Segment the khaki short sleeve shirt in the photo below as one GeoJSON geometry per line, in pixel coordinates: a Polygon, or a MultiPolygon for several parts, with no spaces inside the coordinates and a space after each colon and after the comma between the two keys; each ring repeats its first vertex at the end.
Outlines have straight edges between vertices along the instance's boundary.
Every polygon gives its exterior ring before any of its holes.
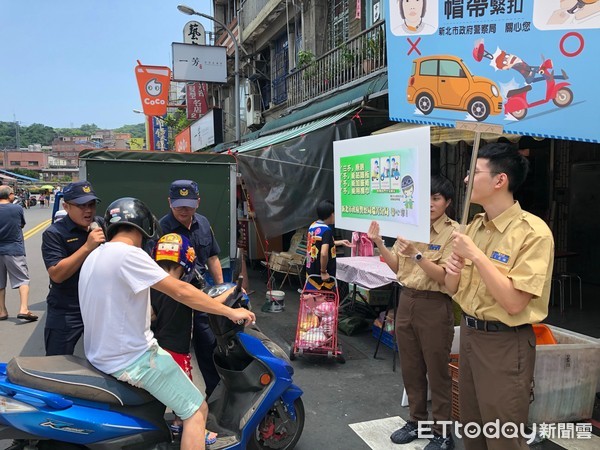
{"type": "Polygon", "coordinates": [[[466,314],[485,320],[500,321],[510,326],[538,323],[547,316],[554,254],[554,243],[552,234],[546,223],[536,216],[522,210],[518,202],[490,222],[484,213],[476,215],[472,222],[467,228],[466,233],[485,254],[499,271],[510,279],[516,289],[532,294],[532,299],[522,312],[512,316],[497,303],[488,291],[476,267],[470,260],[466,261],[460,280],[457,292],[453,298],[466,314]]]}
{"type": "MultiPolygon", "coordinates": [[[[447,260],[452,251],[451,241],[452,233],[455,229],[458,229],[458,223],[454,221],[444,214],[431,225],[430,232],[430,244],[412,242],[418,251],[422,253],[423,257],[441,266],[445,266],[447,260]]],[[[398,259],[398,266],[397,277],[402,285],[412,289],[433,291],[447,293],[445,287],[440,285],[429,277],[410,256],[405,255],[401,253],[396,244],[390,250],[398,259]]]]}

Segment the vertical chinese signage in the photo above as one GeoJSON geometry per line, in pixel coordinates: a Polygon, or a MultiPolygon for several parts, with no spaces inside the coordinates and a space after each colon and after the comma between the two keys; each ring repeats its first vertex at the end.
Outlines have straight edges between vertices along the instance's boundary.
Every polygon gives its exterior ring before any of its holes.
{"type": "Polygon", "coordinates": [[[168,151],[168,128],[162,117],[147,116],[147,125],[148,131],[147,135],[148,139],[148,150],[164,151],[168,151]]]}
{"type": "Polygon", "coordinates": [[[394,120],[453,127],[457,121],[483,122],[502,126],[505,132],[535,136],[600,142],[600,130],[595,124],[600,96],[597,81],[600,28],[600,2],[579,0],[473,0],[409,1],[389,1],[389,19],[386,24],[389,82],[390,118],[394,120]]]}
{"type": "Polygon", "coordinates": [[[190,44],[205,45],[206,43],[206,37],[205,30],[203,26],[200,22],[195,21],[191,21],[186,23],[183,30],[183,37],[184,43],[190,44]]]}
{"type": "Polygon", "coordinates": [[[207,98],[207,83],[194,82],[194,83],[186,83],[186,100],[187,120],[196,120],[208,112],[207,98]]]}

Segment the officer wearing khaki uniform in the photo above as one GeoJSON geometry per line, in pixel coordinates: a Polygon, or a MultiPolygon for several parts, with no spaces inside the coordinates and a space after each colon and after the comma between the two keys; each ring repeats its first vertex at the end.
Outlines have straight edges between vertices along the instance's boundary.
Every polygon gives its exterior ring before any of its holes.
{"type": "MultiPolygon", "coordinates": [[[[519,203],[514,201],[513,193],[526,178],[528,161],[507,144],[491,144],[481,149],[474,174],[472,202],[482,205],[486,213],[476,215],[464,234],[456,233],[453,240],[453,252],[447,263],[446,285],[462,309],[459,382],[460,402],[460,417],[463,424],[474,422],[481,425],[498,420],[502,423],[526,424],[532,390],[535,359],[535,337],[531,324],[539,322],[547,316],[553,261],[554,244],[551,231],[541,219],[521,209],[519,203]]],[[[465,449],[492,450],[529,449],[524,438],[486,438],[482,436],[464,439],[465,449]]]]}
{"type": "MultiPolygon", "coordinates": [[[[428,421],[427,401],[428,375],[432,402],[432,414],[434,422],[451,420],[451,380],[448,369],[449,356],[454,335],[454,319],[451,299],[447,294],[444,284],[445,271],[444,266],[452,251],[451,238],[458,225],[445,214],[454,194],[453,186],[447,179],[437,176],[432,178],[430,209],[430,243],[414,243],[399,237],[390,251],[386,248],[380,236],[378,222],[372,222],[368,235],[378,247],[380,252],[403,286],[395,320],[395,328],[401,362],[402,375],[409,402],[410,418],[406,425],[393,433],[390,438],[394,443],[403,444],[410,442],[418,437],[417,421],[428,421]]],[[[451,435],[443,436],[442,425],[435,423],[433,427],[434,436],[425,448],[429,450],[451,450],[454,446],[451,435]]]]}

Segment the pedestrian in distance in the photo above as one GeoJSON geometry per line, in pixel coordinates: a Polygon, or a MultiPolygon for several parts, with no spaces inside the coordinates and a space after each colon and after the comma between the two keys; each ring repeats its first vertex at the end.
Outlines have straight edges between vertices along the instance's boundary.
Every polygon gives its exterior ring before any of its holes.
{"type": "Polygon", "coordinates": [[[67,215],[60,220],[53,223],[42,235],[42,255],[50,280],[50,287],[47,299],[47,311],[44,335],[46,355],[72,355],[76,345],[83,332],[83,323],[80,310],[78,294],[78,284],[81,265],[93,250],[106,240],[102,228],[103,218],[96,216],[96,207],[99,200],[88,181],[78,181],[65,186],[63,201],[67,215]]]}
{"type": "Polygon", "coordinates": [[[395,332],[401,363],[402,378],[409,402],[410,418],[404,426],[393,433],[390,437],[395,444],[406,444],[418,438],[418,422],[428,420],[427,399],[429,386],[431,393],[432,416],[434,423],[432,427],[433,435],[424,450],[450,450],[455,447],[451,433],[445,436],[441,421],[451,421],[451,379],[448,369],[451,348],[454,335],[454,318],[452,304],[445,287],[445,264],[452,251],[451,240],[453,231],[458,230],[458,224],[447,216],[446,212],[454,199],[454,188],[449,180],[439,175],[431,178],[430,213],[430,240],[428,244],[413,242],[399,236],[391,250],[386,247],[379,230],[379,225],[375,220],[371,223],[368,233],[369,238],[375,243],[385,261],[402,285],[400,297],[395,319],[395,332]]]}
{"type": "Polygon", "coordinates": [[[36,321],[39,317],[31,313],[28,308],[29,284],[29,276],[25,250],[24,239],[22,230],[25,225],[24,210],[20,205],[13,204],[14,192],[10,186],[2,185],[0,189],[0,322],[9,318],[6,306],[6,290],[7,282],[10,281],[12,289],[19,289],[20,307],[16,318],[31,322],[36,321]]]}
{"type": "Polygon", "coordinates": [[[107,242],[92,252],[82,265],[79,283],[79,295],[84,326],[84,346],[87,359],[98,369],[120,380],[144,389],[172,410],[184,421],[180,449],[185,450],[205,449],[205,429],[208,407],[204,397],[169,354],[159,346],[150,329],[151,304],[150,299],[150,288],[155,289],[192,308],[227,317],[234,322],[241,321],[248,325],[256,320],[252,312],[242,308],[232,309],[223,304],[232,289],[214,299],[189,284],[169,275],[143,250],[146,239],[156,239],[158,226],[153,215],[144,203],[134,198],[123,198],[110,203],[105,214],[107,242]]]}
{"type": "MultiPolygon", "coordinates": [[[[475,216],[464,232],[453,232],[453,250],[446,265],[445,285],[464,313],[461,323],[459,387],[460,395],[460,419],[463,424],[473,422],[480,426],[497,421],[518,427],[527,425],[530,401],[533,395],[533,378],[536,350],[536,338],[531,325],[547,317],[553,265],[554,243],[551,231],[542,219],[522,209],[513,196],[527,177],[528,160],[509,144],[495,143],[480,148],[475,170],[464,178],[474,177],[471,201],[482,206],[484,212],[475,216]]],[[[483,434],[473,437],[464,436],[465,450],[505,450],[529,448],[523,436],[487,438],[483,434]]]]}
{"type": "MultiPolygon", "coordinates": [[[[203,275],[208,271],[215,284],[223,283],[223,275],[219,256],[220,248],[207,218],[196,212],[200,204],[200,200],[198,184],[191,180],[176,180],[171,183],[168,197],[170,212],[160,219],[160,225],[164,234],[176,233],[186,237],[190,242],[196,253],[196,270],[203,275]]],[[[207,398],[219,383],[220,378],[213,361],[212,355],[216,346],[216,340],[208,322],[208,317],[204,312],[194,311],[193,336],[192,340],[197,362],[204,379],[206,387],[207,398]]],[[[186,276],[185,281],[196,283],[196,279],[193,273],[186,276]]]]}

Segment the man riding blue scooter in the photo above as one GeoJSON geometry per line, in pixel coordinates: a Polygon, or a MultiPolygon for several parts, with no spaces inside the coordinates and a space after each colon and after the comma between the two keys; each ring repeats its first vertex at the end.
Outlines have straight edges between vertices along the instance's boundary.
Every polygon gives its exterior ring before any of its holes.
{"type": "Polygon", "coordinates": [[[304,411],[300,397],[303,392],[292,384],[293,369],[265,346],[260,335],[256,337],[243,333],[243,325],[255,321],[254,313],[240,307],[241,283],[232,291],[228,287],[218,286],[205,293],[166,274],[141,248],[144,240],[155,236],[156,224],[154,217],[145,205],[137,199],[125,198],[111,203],[106,212],[106,234],[109,241],[90,255],[89,263],[82,267],[80,289],[86,356],[95,367],[110,375],[104,375],[79,358],[68,356],[37,358],[15,357],[8,365],[0,363],[0,400],[6,407],[0,413],[0,439],[34,439],[32,448],[73,448],[55,444],[69,442],[92,449],[153,448],[150,444],[170,443],[170,434],[163,417],[164,407],[156,399],[170,407],[184,420],[181,449],[204,449],[204,431],[208,407],[202,396],[168,354],[158,347],[149,328],[149,290],[150,286],[193,308],[200,308],[210,313],[219,345],[214,356],[223,381],[210,398],[211,428],[228,440],[209,447],[235,449],[251,448],[260,449],[270,439],[275,439],[286,449],[292,449],[299,438],[304,422],[304,411]],[[155,398],[150,397],[145,391],[118,382],[116,378],[149,391],[155,398]]]}

